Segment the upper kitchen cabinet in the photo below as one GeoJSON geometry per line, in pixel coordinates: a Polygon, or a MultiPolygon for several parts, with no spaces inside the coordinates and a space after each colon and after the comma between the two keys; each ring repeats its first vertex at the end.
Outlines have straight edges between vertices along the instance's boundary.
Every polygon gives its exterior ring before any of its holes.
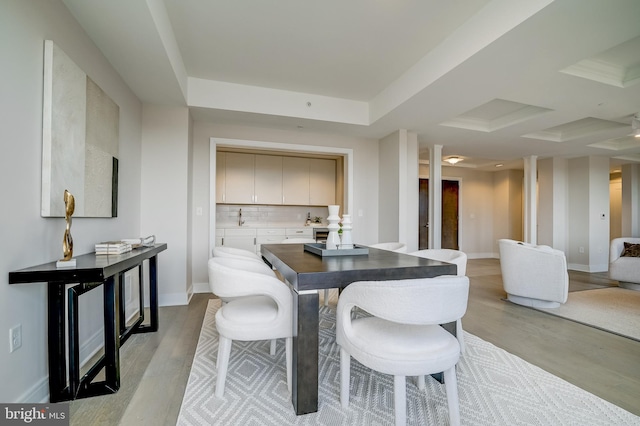
{"type": "Polygon", "coordinates": [[[230,204],[299,205],[303,206],[314,205],[330,205],[336,203],[336,160],[273,155],[229,152],[218,152],[216,156],[216,202],[230,204]]]}
{"type": "Polygon", "coordinates": [[[216,198],[217,202],[233,204],[282,204],[282,157],[277,156],[226,152],[222,152],[217,155],[216,189],[217,193],[216,198]]]}
{"type": "Polygon", "coordinates": [[[327,159],[310,159],[310,171],[309,176],[310,192],[309,205],[332,205],[336,203],[336,161],[327,159]]]}
{"type": "Polygon", "coordinates": [[[283,200],[283,158],[279,156],[265,155],[255,155],[255,173],[254,178],[255,184],[254,203],[259,204],[282,204],[283,200]]]}
{"type": "Polygon", "coordinates": [[[226,173],[225,174],[226,169],[225,165],[226,153],[222,152],[217,152],[216,155],[216,203],[224,203],[225,199],[226,173]]]}
{"type": "Polygon", "coordinates": [[[283,157],[283,204],[288,205],[309,205],[310,201],[310,159],[297,157],[283,157]]]}
{"type": "Polygon", "coordinates": [[[225,155],[225,189],[223,197],[225,203],[234,204],[254,204],[254,198],[255,155],[251,154],[226,152],[225,155]]]}

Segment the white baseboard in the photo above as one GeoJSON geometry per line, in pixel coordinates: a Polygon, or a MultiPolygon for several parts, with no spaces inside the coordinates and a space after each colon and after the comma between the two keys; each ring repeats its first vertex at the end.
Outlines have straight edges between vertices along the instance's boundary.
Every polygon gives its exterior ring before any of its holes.
{"type": "Polygon", "coordinates": [[[196,293],[210,293],[211,291],[210,287],[208,282],[203,282],[201,283],[194,283],[193,286],[193,292],[196,293]]]}
{"type": "Polygon", "coordinates": [[[17,403],[45,403],[49,402],[49,384],[48,375],[41,379],[18,398],[12,402],[17,403]]]}
{"type": "Polygon", "coordinates": [[[167,293],[162,294],[162,293],[158,295],[158,300],[159,306],[175,306],[188,305],[192,295],[192,293],[182,292],[184,293],[171,293],[167,294],[167,293]]]}
{"type": "Polygon", "coordinates": [[[585,272],[589,273],[604,272],[608,271],[609,264],[601,265],[592,265],[578,264],[570,263],[568,265],[568,269],[578,271],[585,272]]]}

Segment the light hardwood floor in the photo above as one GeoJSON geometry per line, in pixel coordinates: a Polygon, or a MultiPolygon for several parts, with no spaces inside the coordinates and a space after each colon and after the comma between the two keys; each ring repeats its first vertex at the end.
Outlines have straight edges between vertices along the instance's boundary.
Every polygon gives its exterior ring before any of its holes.
{"type": "MultiPolygon", "coordinates": [[[[463,329],[635,414],[640,416],[640,342],[635,341],[560,318],[503,301],[504,294],[498,259],[476,259],[468,261],[467,271],[471,284],[468,310],[463,320],[463,329]]],[[[121,388],[117,394],[74,401],[70,403],[71,425],[175,425],[186,385],[207,303],[212,294],[196,294],[188,306],[160,308],[160,332],[133,336],[121,349],[121,388]]],[[[615,285],[606,278],[606,274],[590,274],[570,271],[570,292],[615,285]]]]}

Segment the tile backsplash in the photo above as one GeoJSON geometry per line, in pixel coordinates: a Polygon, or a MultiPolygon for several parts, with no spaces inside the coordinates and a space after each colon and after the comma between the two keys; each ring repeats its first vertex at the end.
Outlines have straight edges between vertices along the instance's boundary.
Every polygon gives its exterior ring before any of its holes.
{"type": "Polygon", "coordinates": [[[264,226],[304,226],[309,212],[312,220],[317,216],[322,218],[322,223],[327,226],[328,209],[326,206],[322,207],[316,206],[285,206],[263,205],[240,205],[218,204],[216,207],[216,227],[221,227],[238,224],[238,217],[240,209],[242,209],[242,219],[245,225],[264,226]]]}

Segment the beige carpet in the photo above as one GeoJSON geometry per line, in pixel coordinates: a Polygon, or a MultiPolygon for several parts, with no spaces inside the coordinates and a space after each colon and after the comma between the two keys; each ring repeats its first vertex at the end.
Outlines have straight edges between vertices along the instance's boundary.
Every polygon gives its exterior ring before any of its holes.
{"type": "Polygon", "coordinates": [[[623,336],[640,341],[640,291],[629,290],[617,287],[570,292],[567,303],[557,308],[535,308],[541,311],[623,336]]]}

